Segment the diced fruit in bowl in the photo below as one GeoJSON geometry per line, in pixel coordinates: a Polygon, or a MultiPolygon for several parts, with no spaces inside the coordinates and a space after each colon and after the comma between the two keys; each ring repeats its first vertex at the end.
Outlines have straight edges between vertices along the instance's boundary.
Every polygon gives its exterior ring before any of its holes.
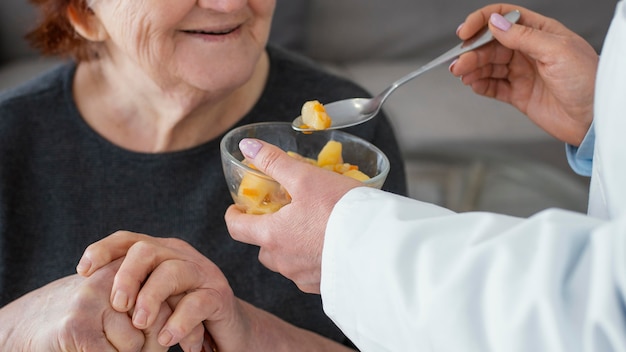
{"type": "Polygon", "coordinates": [[[307,158],[300,155],[292,151],[288,151],[287,154],[297,159],[346,176],[354,178],[358,180],[363,181],[370,179],[370,177],[361,171],[360,171],[358,166],[343,162],[342,149],[343,147],[341,143],[332,140],[327,142],[318,155],[317,159],[307,158]]]}
{"type": "Polygon", "coordinates": [[[350,177],[360,181],[365,181],[370,179],[370,177],[364,173],[357,169],[351,169],[343,173],[344,176],[350,177]]]}
{"type": "Polygon", "coordinates": [[[290,201],[289,195],[279,184],[272,180],[263,178],[251,173],[246,173],[243,177],[238,189],[237,195],[237,199],[241,202],[247,213],[256,214],[263,214],[275,212],[290,201]]]}
{"type": "MultiPolygon", "coordinates": [[[[283,201],[290,199],[289,194],[277,183],[272,180],[264,179],[249,173],[244,175],[238,189],[237,195],[239,200],[245,203],[246,212],[254,214],[263,214],[276,211],[280,208],[283,201]]],[[[358,166],[347,163],[343,163],[342,150],[342,143],[331,140],[323,147],[316,160],[302,156],[297,153],[289,150],[287,154],[298,160],[327,169],[360,181],[365,181],[371,178],[365,174],[358,170],[358,166]]],[[[255,165],[245,162],[243,163],[256,170],[255,165]]]]}
{"type": "Polygon", "coordinates": [[[332,140],[327,142],[318,155],[317,160],[317,165],[322,167],[328,165],[343,164],[342,149],[342,143],[332,140]]]}
{"type": "Polygon", "coordinates": [[[223,169],[228,189],[236,204],[248,213],[255,214],[265,214],[274,212],[292,201],[286,189],[277,182],[257,169],[246,160],[239,149],[239,142],[245,138],[257,138],[285,150],[290,156],[307,163],[330,170],[361,181],[368,187],[381,188],[390,169],[389,161],[381,150],[364,139],[339,130],[316,131],[310,134],[294,131],[289,122],[263,122],[238,127],[225,134],[220,144],[223,169]]]}

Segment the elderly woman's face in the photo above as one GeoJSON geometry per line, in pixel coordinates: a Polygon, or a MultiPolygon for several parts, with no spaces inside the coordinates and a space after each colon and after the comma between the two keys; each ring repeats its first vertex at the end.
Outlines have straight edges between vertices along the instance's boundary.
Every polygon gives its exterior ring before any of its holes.
{"type": "Polygon", "coordinates": [[[236,87],[249,79],[261,54],[264,50],[269,33],[275,0],[97,0],[92,7],[107,34],[106,44],[107,56],[122,72],[131,72],[138,68],[163,87],[171,87],[183,83],[205,90],[226,90],[236,87]]]}

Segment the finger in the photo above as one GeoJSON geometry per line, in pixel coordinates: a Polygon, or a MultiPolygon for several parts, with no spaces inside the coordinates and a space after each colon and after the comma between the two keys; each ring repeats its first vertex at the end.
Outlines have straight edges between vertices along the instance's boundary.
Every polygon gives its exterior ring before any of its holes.
{"type": "Polygon", "coordinates": [[[509,75],[509,68],[505,65],[487,65],[462,76],[462,81],[465,85],[469,85],[475,93],[500,100],[509,103],[511,102],[510,98],[511,94],[511,86],[508,75],[509,75]]]}
{"type": "Polygon", "coordinates": [[[496,99],[507,103],[511,103],[510,97],[512,89],[510,84],[507,80],[495,79],[481,79],[471,83],[470,86],[475,93],[484,96],[496,99]]]}
{"type": "Polygon", "coordinates": [[[89,351],[110,352],[114,352],[127,351],[123,349],[123,345],[119,346],[115,346],[107,339],[106,335],[94,337],[93,331],[90,331],[88,340],[82,341],[71,341],[77,345],[75,348],[66,343],[64,345],[67,350],[76,351],[89,351]]]}
{"type": "Polygon", "coordinates": [[[133,326],[129,316],[127,314],[113,311],[108,311],[103,317],[103,327],[105,335],[110,344],[114,346],[118,352],[134,352],[141,351],[145,341],[145,337],[142,331],[137,329],[133,326]]]}
{"type": "Polygon", "coordinates": [[[510,5],[497,4],[485,7],[469,15],[458,31],[459,38],[468,39],[480,29],[487,25],[497,41],[462,55],[459,59],[451,68],[452,73],[457,76],[464,76],[478,67],[493,64],[506,64],[511,61],[514,51],[540,62],[553,58],[564,49],[568,42],[567,38],[577,35],[555,20],[523,8],[510,5]],[[512,24],[501,15],[515,9],[521,11],[521,17],[517,24],[512,24]]]}
{"type": "Polygon", "coordinates": [[[166,351],[169,347],[161,345],[158,341],[158,337],[160,332],[167,321],[172,312],[171,308],[167,302],[163,302],[156,319],[153,324],[149,327],[143,330],[145,338],[145,342],[143,346],[142,351],[148,352],[157,351],[166,351]]]}
{"type": "Polygon", "coordinates": [[[488,79],[507,79],[509,75],[510,71],[507,65],[495,64],[480,67],[471,72],[463,74],[461,78],[464,84],[470,84],[477,80],[488,79]]]}
{"type": "Polygon", "coordinates": [[[533,59],[541,62],[546,57],[552,57],[562,51],[564,43],[563,39],[562,30],[546,30],[546,27],[558,28],[562,25],[551,19],[545,18],[544,22],[550,24],[544,26],[539,29],[530,26],[510,23],[501,15],[497,13],[493,13],[489,19],[489,27],[497,41],[507,48],[519,51],[533,59]]]}
{"type": "Polygon", "coordinates": [[[504,14],[517,9],[525,15],[529,10],[517,6],[506,4],[493,4],[484,7],[469,14],[461,25],[457,28],[457,34],[461,40],[467,40],[471,38],[488,24],[490,15],[496,13],[504,14]]]}
{"type": "Polygon", "coordinates": [[[198,317],[197,321],[191,320],[189,328],[201,323],[206,317],[205,312],[212,307],[205,302],[211,302],[214,295],[231,295],[232,291],[226,279],[218,268],[208,260],[204,263],[199,264],[186,260],[167,260],[156,267],[139,292],[137,298],[136,306],[133,316],[133,323],[137,327],[144,328],[152,325],[158,313],[162,303],[170,297],[185,293],[180,302],[178,302],[174,310],[174,314],[185,309],[191,304],[193,311],[186,315],[192,317],[198,317]],[[199,305],[206,304],[199,307],[193,305],[195,298],[199,305]]]}
{"type": "Polygon", "coordinates": [[[265,225],[265,220],[270,218],[272,215],[264,216],[254,215],[243,212],[235,205],[231,205],[227,210],[225,214],[225,219],[228,231],[232,238],[237,241],[253,245],[258,246],[266,242],[266,231],[263,230],[271,227],[265,225]]]}
{"type": "MultiPolygon", "coordinates": [[[[456,77],[461,77],[465,84],[469,79],[473,80],[487,78],[491,73],[496,71],[495,67],[506,68],[511,61],[514,51],[496,43],[491,43],[483,47],[464,54],[459,57],[449,69],[456,77]]],[[[496,77],[500,79],[505,77],[496,77]]]]}
{"type": "Polygon", "coordinates": [[[116,259],[123,257],[131,246],[138,241],[146,239],[150,237],[145,235],[126,231],[118,231],[103,239],[94,243],[87,247],[76,268],[78,274],[85,276],[89,276],[100,268],[116,259]]]}
{"type": "Polygon", "coordinates": [[[457,28],[457,34],[461,40],[468,40],[481,30],[491,22],[491,16],[495,13],[502,15],[515,10],[519,11],[521,16],[517,22],[518,25],[539,29],[548,33],[563,34],[571,32],[566,26],[555,20],[523,7],[517,5],[507,4],[492,4],[479,9],[469,14],[461,25],[457,28]]]}
{"type": "Polygon", "coordinates": [[[217,344],[215,340],[209,332],[208,332],[205,327],[204,331],[203,352],[217,352],[218,348],[217,344]]]}
{"type": "MultiPolygon", "coordinates": [[[[128,250],[125,258],[115,276],[111,294],[111,303],[114,309],[123,312],[130,310],[135,304],[137,296],[143,283],[152,272],[164,261],[177,258],[177,253],[169,247],[162,246],[151,238],[148,238],[134,243],[128,250]]],[[[160,302],[152,301],[150,306],[151,312],[144,311],[145,306],[135,308],[135,320],[139,319],[143,321],[149,317],[154,320],[160,303],[167,297],[165,292],[158,298],[162,298],[160,302]]]]}
{"type": "Polygon", "coordinates": [[[292,196],[298,191],[298,183],[308,174],[316,170],[325,171],[312,165],[307,164],[289,156],[286,152],[273,145],[257,139],[246,138],[239,142],[239,147],[245,157],[260,171],[271,177],[285,187],[292,196]]]}
{"type": "Polygon", "coordinates": [[[108,302],[95,301],[101,299],[106,300],[106,294],[110,289],[113,278],[120,266],[122,260],[118,259],[103,267],[88,279],[92,285],[85,287],[74,293],[81,299],[77,304],[80,310],[79,315],[81,320],[71,323],[73,339],[80,347],[75,350],[86,351],[139,351],[144,341],[143,333],[133,327],[130,317],[126,313],[122,313],[109,309],[105,309],[100,317],[94,317],[93,312],[89,307],[97,304],[109,307],[108,302]],[[94,325],[97,321],[100,325],[98,331],[103,335],[94,337],[94,325]],[[88,303],[79,303],[86,299],[88,303]],[[99,296],[102,291],[104,298],[99,296]]]}
{"type": "Polygon", "coordinates": [[[208,320],[218,320],[223,318],[221,315],[223,311],[223,298],[217,290],[205,289],[200,289],[185,294],[178,302],[173,313],[169,318],[159,337],[159,343],[170,346],[177,343],[187,346],[194,346],[194,348],[201,348],[204,338],[204,328],[203,321],[208,320]]]}
{"type": "Polygon", "coordinates": [[[188,290],[196,288],[198,279],[203,275],[196,270],[197,266],[182,260],[165,260],[151,271],[150,277],[144,283],[137,295],[136,304],[133,316],[133,324],[138,328],[143,329],[153,324],[156,318],[162,303],[167,301],[168,297],[177,295],[183,293],[188,290]]]}
{"type": "Polygon", "coordinates": [[[205,330],[204,326],[201,322],[200,324],[193,328],[193,330],[187,335],[181,339],[179,343],[181,347],[184,351],[191,352],[199,352],[203,349],[205,330]]]}
{"type": "Polygon", "coordinates": [[[126,334],[130,331],[136,330],[130,324],[130,330],[126,331],[129,322],[129,318],[126,314],[114,312],[117,314],[125,316],[125,323],[121,316],[112,318],[106,314],[102,316],[101,326],[97,328],[90,324],[90,321],[79,321],[73,322],[64,327],[65,330],[60,332],[59,337],[59,342],[64,346],[66,350],[79,351],[93,351],[112,352],[127,351],[122,348],[140,346],[142,342],[136,342],[137,339],[143,338],[143,334],[131,335],[129,340],[131,343],[127,345],[124,340],[127,339],[126,334]]]}

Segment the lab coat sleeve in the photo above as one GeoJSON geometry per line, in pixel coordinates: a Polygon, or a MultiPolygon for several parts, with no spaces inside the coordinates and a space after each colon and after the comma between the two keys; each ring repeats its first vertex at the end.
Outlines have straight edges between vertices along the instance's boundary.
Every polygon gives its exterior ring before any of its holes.
{"type": "Polygon", "coordinates": [[[566,143],[566,154],[568,162],[573,171],[582,176],[591,176],[593,164],[593,157],[595,145],[595,131],[594,124],[593,121],[590,127],[579,147],[577,147],[566,143]]]}
{"type": "Polygon", "coordinates": [[[626,333],[624,291],[626,272],[626,223],[623,218],[608,222],[577,213],[554,209],[544,211],[526,219],[481,212],[457,214],[441,207],[368,188],[358,188],[345,195],[336,206],[329,220],[323,250],[321,292],[325,311],[361,351],[626,351],[626,333]]]}

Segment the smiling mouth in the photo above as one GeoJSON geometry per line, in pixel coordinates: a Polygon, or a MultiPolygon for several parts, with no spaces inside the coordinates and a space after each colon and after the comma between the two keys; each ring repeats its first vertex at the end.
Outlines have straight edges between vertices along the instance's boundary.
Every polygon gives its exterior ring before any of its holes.
{"type": "Polygon", "coordinates": [[[230,29],[213,31],[195,30],[185,30],[183,31],[184,33],[205,35],[220,36],[227,35],[235,31],[240,27],[236,27],[230,29]]]}

